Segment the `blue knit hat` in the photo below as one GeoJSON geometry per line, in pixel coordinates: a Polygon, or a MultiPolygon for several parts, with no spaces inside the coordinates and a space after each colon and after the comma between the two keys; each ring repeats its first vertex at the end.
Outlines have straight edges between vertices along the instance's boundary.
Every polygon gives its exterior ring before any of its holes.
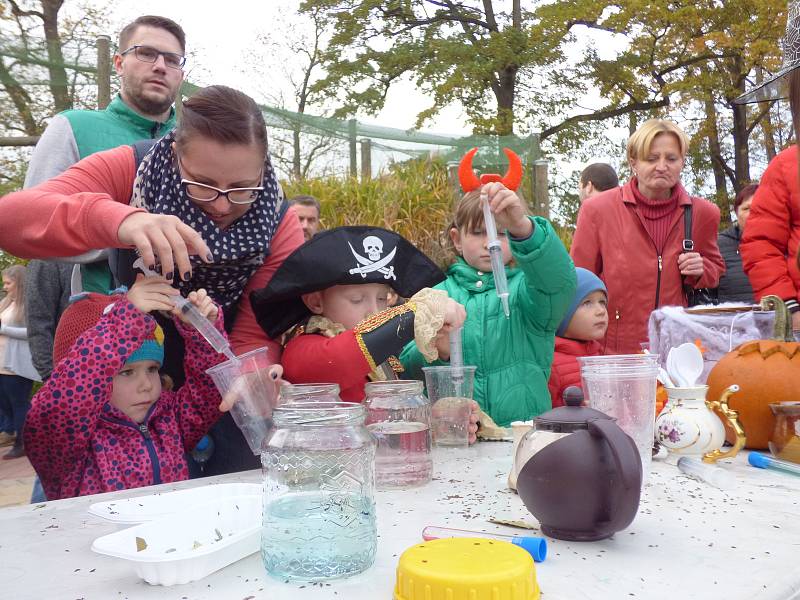
{"type": "Polygon", "coordinates": [[[571,303],[563,319],[555,334],[562,337],[566,331],[573,316],[581,302],[591,293],[595,291],[602,291],[607,294],[606,286],[600,278],[592,272],[584,268],[577,267],[575,268],[577,283],[576,290],[571,303]]]}
{"type": "Polygon", "coordinates": [[[139,361],[152,360],[161,365],[163,364],[164,354],[163,346],[164,340],[164,334],[162,328],[157,324],[155,328],[150,336],[143,341],[139,348],[128,357],[126,364],[139,361]]]}

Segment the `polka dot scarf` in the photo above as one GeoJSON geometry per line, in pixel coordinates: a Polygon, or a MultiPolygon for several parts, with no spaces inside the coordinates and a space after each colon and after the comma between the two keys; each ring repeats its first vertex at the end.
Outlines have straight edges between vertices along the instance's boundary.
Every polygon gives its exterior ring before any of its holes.
{"type": "Polygon", "coordinates": [[[183,295],[200,288],[206,289],[214,300],[227,310],[238,302],[248,281],[263,263],[280,220],[279,188],[269,157],[265,158],[263,183],[264,189],[246,213],[225,230],[219,229],[203,210],[184,195],[180,185],[181,177],[173,151],[174,130],[153,145],[138,167],[130,206],[144,208],[150,213],[173,215],[199,232],[215,257],[213,264],[206,264],[195,256],[191,256],[192,278],[187,283],[176,277],[177,285],[183,295]]]}

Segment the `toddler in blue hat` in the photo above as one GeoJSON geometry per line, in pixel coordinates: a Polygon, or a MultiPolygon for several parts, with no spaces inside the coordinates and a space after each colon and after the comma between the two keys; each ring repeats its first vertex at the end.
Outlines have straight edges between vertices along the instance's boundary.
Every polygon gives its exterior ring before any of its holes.
{"type": "Polygon", "coordinates": [[[572,302],[556,332],[554,357],[551,374],[548,384],[553,408],[564,405],[562,395],[567,386],[581,386],[580,368],[577,358],[583,356],[592,356],[601,354],[602,347],[600,342],[605,336],[608,324],[607,291],[605,284],[597,275],[584,268],[575,267],[577,286],[572,302]]]}

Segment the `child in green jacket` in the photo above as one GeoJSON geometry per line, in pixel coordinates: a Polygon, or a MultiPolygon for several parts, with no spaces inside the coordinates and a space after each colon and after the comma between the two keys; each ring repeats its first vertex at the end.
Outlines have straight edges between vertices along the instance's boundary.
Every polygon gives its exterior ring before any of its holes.
{"type": "MultiPolygon", "coordinates": [[[[466,193],[458,204],[449,234],[458,255],[456,262],[447,270],[447,279],[434,287],[446,290],[450,297],[465,307],[467,315],[462,334],[464,365],[476,365],[474,396],[481,408],[500,426],[508,427],[512,421],[530,419],[552,408],[548,384],[553,357],[555,333],[572,299],[576,284],[574,266],[565,248],[548,221],[540,217],[528,217],[523,203],[516,193],[499,182],[483,184],[492,212],[495,216],[505,264],[509,290],[510,318],[506,318],[494,286],[479,189],[466,193]],[[518,267],[507,266],[513,257],[518,267]]],[[[405,369],[404,377],[423,379],[421,368],[428,364],[412,341],[403,350],[400,359],[405,369]]]]}

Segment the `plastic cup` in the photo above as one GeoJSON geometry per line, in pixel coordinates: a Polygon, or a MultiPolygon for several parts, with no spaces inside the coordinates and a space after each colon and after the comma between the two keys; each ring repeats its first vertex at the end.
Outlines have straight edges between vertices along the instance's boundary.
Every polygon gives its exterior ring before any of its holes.
{"type": "Polygon", "coordinates": [[[654,438],[656,379],[658,372],[658,364],[649,360],[636,364],[626,361],[615,364],[611,361],[606,365],[585,365],[583,357],[579,357],[584,394],[588,405],[616,419],[616,423],[633,439],[640,454],[643,471],[643,483],[647,476],[651,463],[654,438]]]}
{"type": "Polygon", "coordinates": [[[473,394],[473,386],[476,367],[472,366],[457,367],[449,366],[423,367],[428,397],[431,403],[433,442],[436,446],[459,447],[467,447],[469,440],[469,424],[473,394]]]}
{"type": "Polygon", "coordinates": [[[232,418],[243,434],[250,448],[255,455],[260,455],[262,443],[272,424],[272,410],[277,403],[280,378],[280,367],[272,364],[268,360],[268,349],[264,347],[246,353],[233,360],[226,361],[207,370],[223,399],[234,401],[230,411],[232,418]]]}

